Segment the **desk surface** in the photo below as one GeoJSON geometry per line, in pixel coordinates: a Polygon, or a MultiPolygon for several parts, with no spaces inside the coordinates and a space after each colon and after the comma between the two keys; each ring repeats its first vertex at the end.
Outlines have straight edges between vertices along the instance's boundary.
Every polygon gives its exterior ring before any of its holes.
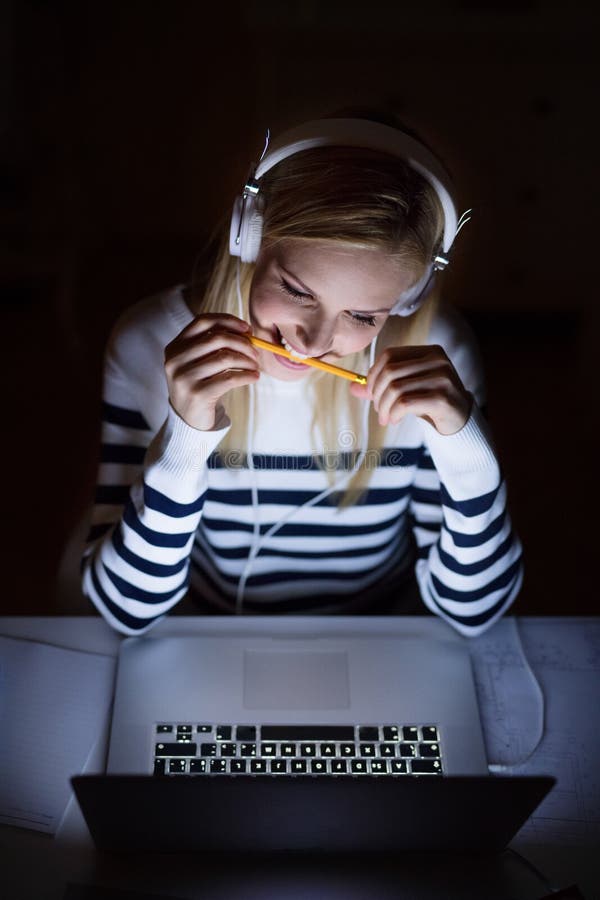
{"type": "MultiPolygon", "coordinates": [[[[489,760],[509,765],[522,760],[511,772],[553,774],[558,785],[510,845],[537,865],[555,887],[577,882],[588,900],[600,896],[600,869],[595,848],[600,847],[600,772],[597,748],[600,719],[600,618],[520,618],[517,634],[513,618],[504,619],[479,638],[469,641],[489,760]],[[545,697],[543,734],[539,700],[533,673],[545,697]],[[519,644],[519,636],[528,664],[524,663],[519,644]]],[[[76,803],[72,798],[62,824],[54,837],[16,828],[0,827],[0,859],[12,889],[8,900],[63,900],[66,883],[95,884],[148,891],[157,896],[238,900],[262,897],[325,898],[409,897],[414,898],[532,898],[544,895],[543,882],[509,853],[495,859],[462,861],[447,858],[436,868],[427,860],[385,861],[374,870],[372,863],[323,861],[312,864],[292,860],[244,865],[244,872],[232,870],[231,861],[213,861],[208,873],[205,862],[197,859],[109,860],[96,853],[76,803]]],[[[72,648],[116,656],[122,638],[97,617],[0,617],[0,634],[39,640],[72,648]]],[[[213,633],[232,628],[230,617],[171,617],[157,626],[164,635],[194,630],[213,633]]],[[[341,619],[298,617],[295,621],[308,630],[338,629],[341,619]]],[[[88,770],[101,771],[107,736],[103,734],[88,770]]],[[[261,630],[261,617],[244,620],[244,626],[261,630]]],[[[362,623],[380,625],[382,618],[364,617],[362,623]]],[[[419,617],[404,620],[418,627],[419,617]]]]}

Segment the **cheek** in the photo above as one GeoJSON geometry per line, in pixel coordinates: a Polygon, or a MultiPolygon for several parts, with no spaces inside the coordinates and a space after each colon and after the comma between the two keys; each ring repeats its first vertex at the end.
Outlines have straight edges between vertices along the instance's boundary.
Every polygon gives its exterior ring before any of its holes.
{"type": "Polygon", "coordinates": [[[252,293],[250,297],[249,303],[250,319],[265,324],[280,320],[288,310],[289,304],[286,304],[284,298],[280,298],[270,293],[258,291],[252,293]]]}
{"type": "Polygon", "coordinates": [[[350,323],[345,327],[339,340],[340,352],[345,355],[361,351],[368,347],[381,331],[381,327],[377,328],[370,326],[357,326],[350,323]]]}

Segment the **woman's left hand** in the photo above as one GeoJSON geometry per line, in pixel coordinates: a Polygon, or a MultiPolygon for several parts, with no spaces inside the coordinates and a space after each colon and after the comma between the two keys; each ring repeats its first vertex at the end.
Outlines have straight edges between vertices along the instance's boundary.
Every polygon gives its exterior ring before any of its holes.
{"type": "Polygon", "coordinates": [[[442,347],[435,345],[386,348],[369,371],[366,387],[355,383],[349,387],[354,396],[371,399],[379,416],[379,422],[382,426],[399,423],[407,413],[411,413],[431,423],[439,433],[446,435],[454,434],[465,425],[469,417],[473,400],[472,395],[467,391],[442,347]]]}

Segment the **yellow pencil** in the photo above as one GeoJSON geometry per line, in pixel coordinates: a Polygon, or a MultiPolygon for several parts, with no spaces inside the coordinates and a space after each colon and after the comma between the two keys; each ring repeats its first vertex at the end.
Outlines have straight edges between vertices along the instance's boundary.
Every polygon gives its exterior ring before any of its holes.
{"type": "Polygon", "coordinates": [[[295,362],[299,362],[328,372],[332,374],[363,385],[367,385],[367,377],[310,357],[301,360],[283,347],[250,335],[249,337],[250,342],[256,347],[269,351],[287,358],[295,362]]]}

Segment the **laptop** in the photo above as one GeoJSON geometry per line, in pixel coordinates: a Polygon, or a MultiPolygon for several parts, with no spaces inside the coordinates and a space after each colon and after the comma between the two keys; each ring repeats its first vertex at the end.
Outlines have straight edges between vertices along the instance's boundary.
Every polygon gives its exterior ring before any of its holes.
{"type": "Polygon", "coordinates": [[[302,617],[199,618],[197,633],[153,632],[121,642],[106,775],[77,775],[71,781],[95,843],[103,850],[226,851],[328,850],[337,851],[424,849],[502,850],[552,786],[552,778],[489,776],[467,640],[434,617],[302,617]]]}

